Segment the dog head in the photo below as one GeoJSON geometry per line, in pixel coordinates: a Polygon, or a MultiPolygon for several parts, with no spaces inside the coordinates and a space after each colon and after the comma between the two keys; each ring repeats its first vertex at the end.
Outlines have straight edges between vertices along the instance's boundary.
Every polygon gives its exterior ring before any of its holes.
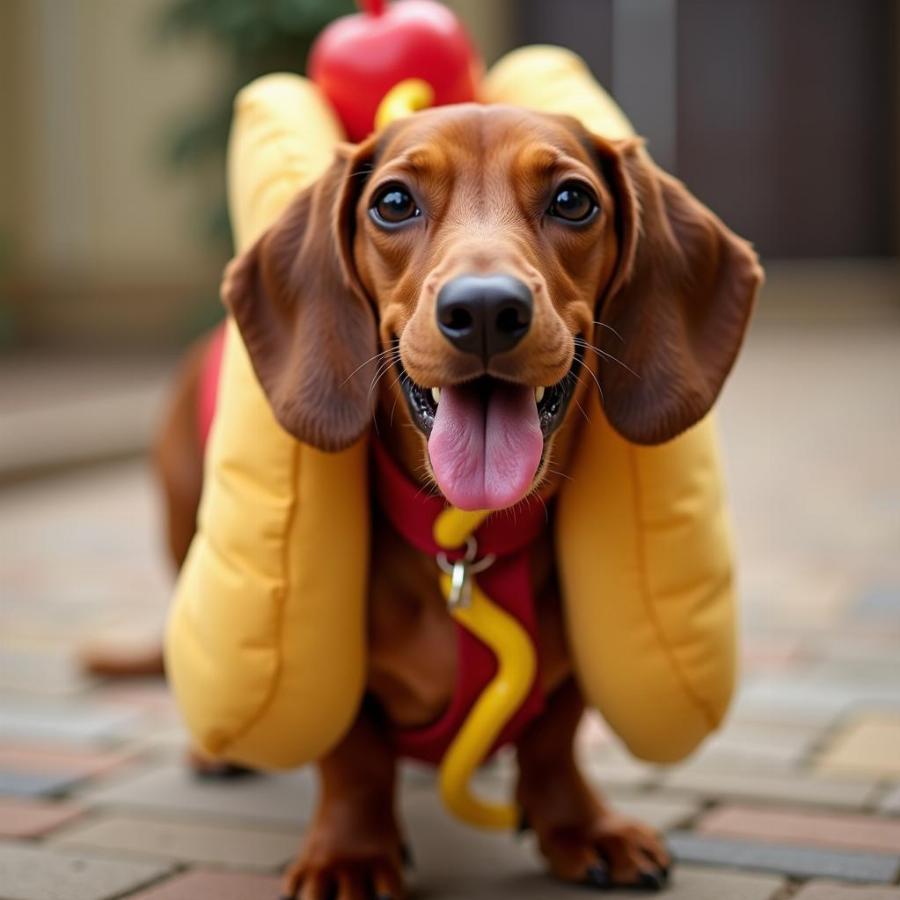
{"type": "Polygon", "coordinates": [[[415,428],[421,461],[447,499],[460,508],[500,508],[512,505],[542,483],[556,433],[590,384],[600,388],[606,417],[625,438],[638,443],[663,443],[700,420],[712,406],[738,352],[762,275],[755,254],[677,181],[655,167],[638,140],[612,142],[589,134],[573,119],[507,107],[471,105],[433,109],[399,121],[359,146],[341,146],[330,169],[295,200],[280,220],[227,270],[222,294],[241,331],[255,370],[281,425],[300,440],[329,451],[347,447],[365,433],[379,400],[386,411],[398,406],[415,428]]]}

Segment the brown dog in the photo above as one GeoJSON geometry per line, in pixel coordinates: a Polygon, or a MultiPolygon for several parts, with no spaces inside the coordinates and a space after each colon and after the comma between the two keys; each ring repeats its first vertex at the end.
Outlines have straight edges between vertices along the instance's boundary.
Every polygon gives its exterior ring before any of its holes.
{"type": "MultiPolygon", "coordinates": [[[[575,120],[512,108],[465,105],[419,113],[355,147],[341,147],[332,166],[253,247],[229,266],[223,289],[224,300],[240,328],[257,375],[282,426],[301,441],[332,451],[357,441],[374,421],[383,446],[407,475],[463,509],[513,506],[533,491],[549,501],[566,466],[580,420],[577,409],[584,392],[599,386],[608,420],[626,438],[643,443],[665,442],[700,419],[711,407],[738,351],[761,276],[755,253],[673,179],[656,169],[637,140],[614,143],[589,135],[575,120]]],[[[374,503],[367,698],[352,730],[320,765],[321,801],[299,858],[286,877],[285,893],[305,900],[402,897],[402,832],[393,810],[396,756],[391,729],[420,727],[439,719],[454,693],[458,664],[453,624],[437,585],[435,560],[401,539],[374,503]]],[[[652,830],[616,816],[586,783],[573,758],[573,737],[583,710],[566,646],[550,533],[546,528],[531,551],[544,711],[517,737],[518,803],[555,875],[572,882],[658,887],[664,883],[670,858],[652,830]]],[[[172,554],[181,562],[193,532],[201,481],[201,455],[194,412],[201,357],[190,360],[158,450],[168,500],[172,554]]]]}

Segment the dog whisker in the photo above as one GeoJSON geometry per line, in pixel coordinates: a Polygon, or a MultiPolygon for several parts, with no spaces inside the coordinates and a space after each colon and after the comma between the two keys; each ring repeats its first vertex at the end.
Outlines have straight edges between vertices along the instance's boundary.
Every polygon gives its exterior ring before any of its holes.
{"type": "MultiPolygon", "coordinates": [[[[391,369],[395,361],[392,353],[391,358],[382,361],[379,365],[378,369],[369,386],[367,397],[371,399],[381,378],[391,369]]],[[[375,433],[380,436],[380,431],[377,412],[377,407],[373,408],[372,417],[375,433]]]]}
{"type": "Polygon", "coordinates": [[[398,397],[395,395],[391,409],[389,417],[389,427],[394,428],[394,415],[398,401],[398,397]]]}
{"type": "Polygon", "coordinates": [[[590,425],[591,420],[589,416],[584,409],[584,408],[580,402],[576,397],[575,399],[576,405],[577,405],[586,423],[590,425]]]}
{"type": "Polygon", "coordinates": [[[590,376],[593,380],[600,394],[601,402],[605,407],[605,397],[602,388],[596,375],[586,363],[584,360],[580,360],[576,358],[576,361],[580,366],[582,370],[587,371],[590,376]]]}
{"type": "Polygon", "coordinates": [[[372,174],[375,168],[374,164],[366,163],[360,167],[357,171],[351,172],[347,177],[348,182],[352,178],[366,177],[372,174]]]}
{"type": "Polygon", "coordinates": [[[364,368],[371,363],[381,359],[389,354],[394,353],[394,348],[390,348],[379,352],[367,359],[349,374],[339,387],[344,387],[352,378],[364,368]]]}
{"type": "Polygon", "coordinates": [[[625,363],[612,354],[605,351],[587,341],[583,337],[576,336],[574,339],[576,346],[580,346],[593,351],[600,356],[618,364],[636,378],[640,379],[640,375],[632,369],[625,363]]]}
{"type": "Polygon", "coordinates": [[[371,397],[380,380],[391,368],[394,364],[394,359],[393,358],[386,360],[382,360],[369,386],[368,395],[371,399],[371,397]]]}
{"type": "Polygon", "coordinates": [[[591,323],[597,326],[606,329],[616,336],[622,343],[625,343],[624,339],[620,333],[614,328],[606,323],[602,322],[598,320],[595,320],[591,323]]]}
{"type": "MultiPolygon", "coordinates": [[[[393,420],[398,398],[396,394],[395,394],[389,418],[389,423],[390,427],[393,427],[393,420]]],[[[400,381],[402,377],[402,373],[396,376],[389,389],[393,390],[400,381]]]]}

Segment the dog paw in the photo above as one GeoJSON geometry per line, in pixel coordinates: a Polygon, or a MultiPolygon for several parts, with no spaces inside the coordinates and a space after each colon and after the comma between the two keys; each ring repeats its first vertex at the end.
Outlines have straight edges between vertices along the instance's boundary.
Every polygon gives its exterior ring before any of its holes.
{"type": "Polygon", "coordinates": [[[283,877],[281,900],[404,900],[406,893],[402,873],[405,852],[399,842],[387,842],[382,838],[373,837],[368,846],[350,843],[343,844],[312,835],[301,855],[288,869],[283,877]]]}
{"type": "Polygon", "coordinates": [[[655,831],[639,822],[622,817],[608,810],[598,810],[595,817],[583,824],[554,826],[550,824],[535,829],[541,850],[554,874],[564,880],[583,884],[598,889],[628,888],[646,891],[659,891],[667,885],[671,858],[662,840],[655,831]]]}

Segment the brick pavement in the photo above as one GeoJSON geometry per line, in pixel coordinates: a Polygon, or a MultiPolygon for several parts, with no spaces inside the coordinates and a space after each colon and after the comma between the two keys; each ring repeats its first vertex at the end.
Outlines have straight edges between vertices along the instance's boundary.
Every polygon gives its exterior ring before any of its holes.
{"type": "MultiPolygon", "coordinates": [[[[898,329],[811,329],[798,326],[758,329],[724,400],[722,412],[744,598],[744,676],[730,721],[693,760],[667,771],[629,760],[597,721],[583,730],[582,751],[590,773],[622,808],[668,831],[681,862],[667,897],[683,900],[900,900],[900,482],[895,471],[900,432],[898,329]]],[[[161,627],[169,579],[159,551],[158,510],[148,474],[140,463],[121,463],[2,487],[0,510],[0,900],[246,900],[277,896],[277,873],[294,852],[316,792],[310,771],[216,783],[194,779],[182,765],[185,739],[163,684],[101,684],[78,673],[72,647],[103,632],[140,643],[161,627]]],[[[529,838],[481,834],[449,820],[438,807],[431,774],[412,767],[404,773],[402,804],[416,859],[415,884],[430,898],[562,898],[586,895],[544,878],[529,838]]],[[[483,786],[501,791],[509,782],[509,768],[501,763],[478,775],[483,786]]]]}

